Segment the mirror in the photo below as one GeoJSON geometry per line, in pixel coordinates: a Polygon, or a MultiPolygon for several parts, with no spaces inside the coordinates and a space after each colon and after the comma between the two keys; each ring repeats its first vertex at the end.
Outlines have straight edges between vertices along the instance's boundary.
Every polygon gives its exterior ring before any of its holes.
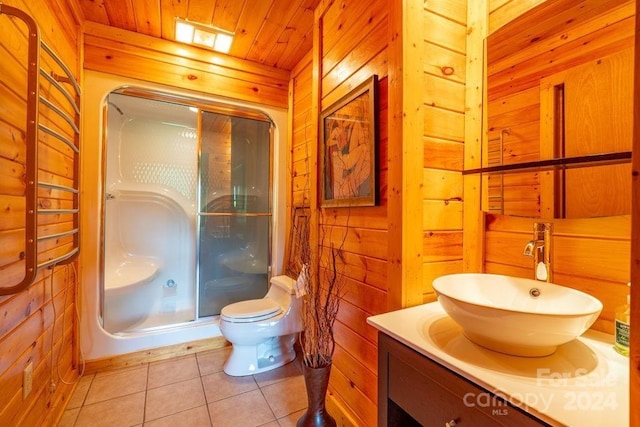
{"type": "Polygon", "coordinates": [[[573,218],[631,214],[631,173],[630,154],[632,147],[633,115],[633,46],[635,6],[633,1],[619,1],[605,8],[597,2],[566,0],[549,0],[519,17],[492,33],[487,40],[487,129],[482,155],[484,168],[498,165],[527,166],[533,164],[558,163],[579,159],[590,160],[596,155],[615,153],[624,160],[578,164],[573,167],[535,167],[500,173],[483,173],[483,211],[520,216],[551,218],[573,218]]]}

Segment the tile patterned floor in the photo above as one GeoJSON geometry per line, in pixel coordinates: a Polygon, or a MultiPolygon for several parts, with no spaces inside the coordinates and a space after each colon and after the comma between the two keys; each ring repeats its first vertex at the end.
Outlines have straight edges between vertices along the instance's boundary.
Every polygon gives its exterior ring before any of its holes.
{"type": "Polygon", "coordinates": [[[293,362],[271,371],[246,377],[232,377],[223,373],[223,365],[229,354],[230,346],[222,349],[213,350],[129,368],[103,372],[82,377],[71,399],[58,426],[63,427],[139,427],[187,426],[192,427],[217,426],[262,426],[267,427],[294,426],[306,408],[306,394],[299,357],[293,362]]]}

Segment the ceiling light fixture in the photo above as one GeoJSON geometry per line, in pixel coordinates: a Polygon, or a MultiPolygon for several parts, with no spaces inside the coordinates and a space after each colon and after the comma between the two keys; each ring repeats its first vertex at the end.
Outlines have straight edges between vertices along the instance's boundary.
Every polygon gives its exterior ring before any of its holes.
{"type": "Polygon", "coordinates": [[[180,42],[202,46],[209,48],[222,53],[228,53],[230,49],[233,39],[234,33],[215,27],[202,24],[190,21],[180,18],[176,18],[175,33],[176,40],[180,42]]]}

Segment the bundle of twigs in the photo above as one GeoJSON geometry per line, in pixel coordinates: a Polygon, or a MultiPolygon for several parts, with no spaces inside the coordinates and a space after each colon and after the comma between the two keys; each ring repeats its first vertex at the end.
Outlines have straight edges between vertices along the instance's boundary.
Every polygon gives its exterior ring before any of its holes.
{"type": "Polygon", "coordinates": [[[323,269],[325,279],[321,285],[320,274],[314,274],[311,270],[307,281],[305,301],[303,308],[303,315],[304,333],[301,337],[305,363],[308,367],[317,368],[328,366],[331,362],[335,346],[333,327],[338,311],[341,297],[340,292],[339,280],[336,265],[337,250],[331,245],[327,268],[323,269]]]}
{"type": "MultiPolygon", "coordinates": [[[[342,256],[341,248],[337,248],[331,243],[329,247],[328,255],[323,257],[318,256],[318,263],[311,262],[312,255],[309,237],[309,220],[305,222],[299,222],[298,225],[307,229],[293,230],[295,239],[298,239],[299,256],[303,265],[301,275],[304,285],[304,302],[302,312],[302,318],[304,330],[300,337],[300,341],[304,357],[304,362],[307,367],[316,368],[326,367],[331,364],[335,346],[333,328],[339,308],[341,293],[339,266],[337,259],[342,256]]],[[[318,247],[323,247],[323,236],[318,247]]]]}

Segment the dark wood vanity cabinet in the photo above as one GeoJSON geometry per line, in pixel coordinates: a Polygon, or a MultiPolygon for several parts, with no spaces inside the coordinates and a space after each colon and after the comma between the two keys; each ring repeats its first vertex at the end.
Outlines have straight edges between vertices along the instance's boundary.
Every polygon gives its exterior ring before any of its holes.
{"type": "Polygon", "coordinates": [[[378,343],[378,426],[435,426],[479,427],[500,426],[543,426],[548,425],[498,397],[493,393],[474,384],[385,334],[380,331],[378,343]]]}

